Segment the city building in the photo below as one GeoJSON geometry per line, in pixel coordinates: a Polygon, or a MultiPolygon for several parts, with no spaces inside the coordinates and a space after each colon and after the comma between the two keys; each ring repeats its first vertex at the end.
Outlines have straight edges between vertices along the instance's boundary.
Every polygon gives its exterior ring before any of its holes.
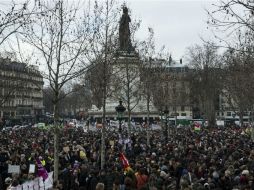
{"type": "Polygon", "coordinates": [[[0,116],[6,118],[12,118],[25,120],[29,120],[43,114],[43,95],[42,91],[43,85],[43,78],[36,66],[28,66],[24,63],[15,62],[7,58],[0,58],[0,84],[1,88],[0,93],[0,116]]]}
{"type": "MultiPolygon", "coordinates": [[[[158,100],[156,102],[156,91],[154,95],[154,103],[157,108],[161,113],[167,109],[169,113],[168,112],[168,117],[177,119],[181,120],[181,119],[185,120],[188,119],[188,120],[192,119],[192,106],[190,96],[190,81],[189,74],[190,70],[187,66],[183,64],[181,59],[179,62],[174,61],[170,56],[170,60],[161,60],[164,64],[158,68],[155,74],[159,77],[156,86],[161,89],[155,88],[157,91],[158,100]]],[[[157,66],[161,64],[156,63],[157,66]]],[[[159,62],[156,59],[155,62],[159,62]]]]}
{"type": "MultiPolygon", "coordinates": [[[[221,120],[230,122],[231,120],[231,123],[234,122],[237,124],[239,124],[240,118],[240,111],[238,107],[234,101],[232,97],[230,97],[230,95],[224,88],[219,96],[219,107],[216,113],[216,116],[217,120],[221,120]]],[[[252,118],[251,111],[249,110],[244,110],[242,117],[243,123],[247,123],[251,122],[252,118]]]]}

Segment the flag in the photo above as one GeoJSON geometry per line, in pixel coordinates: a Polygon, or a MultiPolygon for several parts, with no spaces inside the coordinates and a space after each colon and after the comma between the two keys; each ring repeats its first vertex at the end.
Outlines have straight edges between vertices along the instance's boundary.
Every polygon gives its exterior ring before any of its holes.
{"type": "Polygon", "coordinates": [[[126,168],[130,167],[128,159],[127,159],[123,153],[120,153],[120,159],[122,162],[124,169],[128,169],[126,168]]]}
{"type": "Polygon", "coordinates": [[[195,122],[194,131],[195,131],[199,132],[201,129],[201,128],[200,124],[196,123],[195,122]]]}
{"type": "Polygon", "coordinates": [[[38,176],[43,178],[43,180],[46,180],[48,177],[48,172],[47,171],[43,166],[40,159],[38,158],[36,158],[36,161],[38,169],[37,174],[38,176]]]}
{"type": "Polygon", "coordinates": [[[131,168],[128,160],[123,153],[120,153],[120,157],[119,155],[121,162],[122,160],[122,164],[125,171],[126,172],[128,173],[129,172],[133,170],[131,168]]]}

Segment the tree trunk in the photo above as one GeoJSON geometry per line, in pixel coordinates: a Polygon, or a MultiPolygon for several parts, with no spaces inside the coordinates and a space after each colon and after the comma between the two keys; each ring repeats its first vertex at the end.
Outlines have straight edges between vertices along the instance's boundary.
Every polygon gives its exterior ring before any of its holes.
{"type": "Polygon", "coordinates": [[[250,117],[249,121],[250,119],[249,125],[250,123],[251,129],[251,139],[253,143],[254,141],[254,128],[253,121],[254,117],[253,119],[254,114],[253,107],[252,108],[250,114],[249,118],[250,117]]]}
{"type": "Polygon", "coordinates": [[[106,108],[107,90],[107,67],[108,61],[107,63],[108,57],[106,56],[108,56],[107,52],[108,48],[108,16],[109,10],[108,3],[109,3],[108,1],[106,2],[107,8],[106,20],[105,37],[105,52],[103,66],[103,87],[102,91],[103,95],[103,110],[102,121],[101,138],[101,156],[100,154],[101,160],[101,169],[104,169],[105,161],[105,139],[106,115],[106,108]]]}
{"type": "Polygon", "coordinates": [[[208,93],[206,97],[208,98],[205,101],[205,109],[204,109],[206,114],[206,118],[208,122],[208,126],[212,127],[215,126],[215,122],[216,124],[215,119],[216,121],[215,116],[215,110],[214,106],[213,97],[208,96],[208,93]]]}
{"type": "Polygon", "coordinates": [[[59,133],[58,126],[53,126],[55,127],[54,130],[54,181],[57,181],[58,180],[59,170],[59,155],[58,157],[59,149],[59,133]]]}
{"type": "MultiPolygon", "coordinates": [[[[167,138],[169,141],[170,137],[170,127],[168,121],[167,122],[167,138]]],[[[177,127],[175,126],[174,126],[175,128],[177,127]]],[[[176,121],[176,120],[175,119],[175,121],[176,121]]]]}
{"type": "Polygon", "coordinates": [[[243,111],[240,110],[239,113],[239,123],[242,127],[243,125],[243,111]]]}
{"type": "Polygon", "coordinates": [[[148,93],[147,100],[147,126],[146,130],[147,134],[147,146],[150,147],[150,119],[149,121],[150,115],[150,97],[148,93]]]}
{"type": "Polygon", "coordinates": [[[103,115],[102,122],[101,137],[101,169],[104,169],[105,161],[105,135],[106,119],[106,100],[104,97],[103,104],[103,115]]]}
{"type": "Polygon", "coordinates": [[[130,121],[131,115],[131,110],[130,105],[131,107],[130,103],[131,104],[130,100],[131,102],[130,97],[131,99],[130,94],[130,84],[131,80],[130,82],[129,69],[129,65],[127,62],[126,66],[126,70],[127,86],[127,102],[128,118],[128,126],[127,130],[128,136],[129,138],[131,134],[130,135],[131,131],[131,125],[130,121]]]}
{"type": "MultiPolygon", "coordinates": [[[[128,127],[127,129],[128,137],[132,136],[131,135],[131,112],[128,108],[128,127]]],[[[128,107],[129,107],[129,106],[128,105],[128,107]]]]}
{"type": "Polygon", "coordinates": [[[56,181],[58,180],[59,170],[59,155],[58,157],[59,149],[59,130],[58,126],[59,114],[59,103],[58,99],[59,93],[57,92],[55,93],[54,108],[54,139],[54,181],[56,181]]]}

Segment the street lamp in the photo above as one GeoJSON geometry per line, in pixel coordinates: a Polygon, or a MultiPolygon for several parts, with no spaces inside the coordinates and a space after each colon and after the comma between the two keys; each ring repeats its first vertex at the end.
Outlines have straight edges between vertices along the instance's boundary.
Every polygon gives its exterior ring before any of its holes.
{"type": "Polygon", "coordinates": [[[121,122],[123,114],[126,109],[122,104],[122,102],[120,99],[119,104],[119,105],[115,107],[116,113],[117,111],[117,115],[119,122],[119,131],[121,134],[122,129],[121,126],[121,122]]]}

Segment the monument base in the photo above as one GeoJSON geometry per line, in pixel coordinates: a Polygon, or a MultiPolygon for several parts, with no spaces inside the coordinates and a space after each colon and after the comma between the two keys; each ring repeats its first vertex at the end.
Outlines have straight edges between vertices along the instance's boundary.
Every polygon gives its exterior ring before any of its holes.
{"type": "Polygon", "coordinates": [[[132,50],[132,51],[119,50],[116,52],[116,56],[119,57],[139,57],[139,55],[136,51],[132,50]]]}

